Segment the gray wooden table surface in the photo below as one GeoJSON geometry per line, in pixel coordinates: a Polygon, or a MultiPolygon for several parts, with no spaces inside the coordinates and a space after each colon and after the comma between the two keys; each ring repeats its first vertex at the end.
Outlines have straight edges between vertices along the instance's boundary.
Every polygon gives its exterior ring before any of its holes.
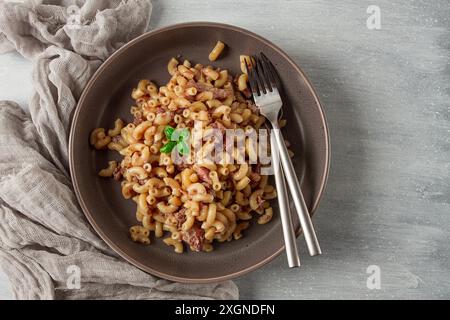
{"type": "MultiPolygon", "coordinates": [[[[297,61],[312,81],[324,105],[330,128],[332,151],[331,171],[327,191],[314,220],[324,253],[321,257],[308,258],[303,239],[299,240],[303,265],[300,269],[288,270],[284,255],[260,269],[237,280],[242,298],[370,299],[393,298],[450,298],[450,95],[450,5],[448,0],[428,1],[347,0],[343,1],[308,0],[260,1],[219,0],[199,1],[156,0],[151,26],[155,28],[179,22],[204,20],[230,23],[249,29],[275,42],[297,61]],[[369,4],[380,8],[381,29],[370,30],[367,26],[369,4]],[[370,289],[367,285],[369,275],[366,270],[370,266],[380,271],[380,289],[370,289]]],[[[0,55],[0,99],[11,99],[25,105],[31,91],[29,79],[30,64],[15,54],[0,55]]],[[[11,297],[6,280],[0,273],[0,299],[11,297]]]]}

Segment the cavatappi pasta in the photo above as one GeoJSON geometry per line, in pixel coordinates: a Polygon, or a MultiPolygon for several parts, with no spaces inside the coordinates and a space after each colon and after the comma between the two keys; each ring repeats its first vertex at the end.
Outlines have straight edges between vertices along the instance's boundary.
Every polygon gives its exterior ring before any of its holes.
{"type": "MultiPolygon", "coordinates": [[[[102,177],[112,177],[120,182],[124,199],[132,199],[136,204],[136,217],[138,224],[130,228],[131,240],[149,245],[152,232],[178,253],[182,253],[186,244],[192,251],[212,251],[214,241],[220,242],[240,239],[256,212],[258,225],[267,223],[272,219],[273,211],[268,201],[276,197],[275,188],[268,184],[268,177],[260,173],[260,164],[239,163],[223,164],[211,162],[176,165],[169,154],[161,152],[169,143],[165,131],[169,127],[176,129],[192,129],[195,121],[199,121],[204,130],[214,128],[223,132],[227,129],[258,130],[265,121],[251,100],[245,73],[233,78],[228,71],[172,58],[166,67],[171,77],[167,84],[159,87],[149,80],[141,80],[131,94],[135,102],[131,109],[134,120],[128,124],[118,118],[110,129],[96,128],[91,132],[90,143],[95,149],[108,149],[118,152],[122,157],[121,162],[111,161],[98,174],[102,177]]],[[[223,47],[219,43],[211,58],[215,60],[223,47]]],[[[250,157],[251,149],[246,143],[245,157],[250,157]]],[[[208,142],[202,146],[202,151],[212,148],[208,142]]]]}

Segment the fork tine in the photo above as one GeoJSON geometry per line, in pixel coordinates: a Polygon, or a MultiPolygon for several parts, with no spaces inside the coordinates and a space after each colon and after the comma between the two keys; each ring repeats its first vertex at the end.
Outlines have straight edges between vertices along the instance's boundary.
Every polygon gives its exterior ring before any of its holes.
{"type": "MultiPolygon", "coordinates": [[[[282,91],[277,88],[281,88],[279,76],[273,64],[263,52],[259,52],[266,67],[267,67],[266,70],[268,70],[268,76],[272,86],[272,90],[277,92],[281,95],[282,95],[282,91]]],[[[284,116],[284,110],[282,107],[279,114],[279,119],[282,119],[284,116]]]]}
{"type": "Polygon", "coordinates": [[[263,90],[265,95],[271,91],[270,82],[269,84],[266,80],[266,77],[264,69],[262,65],[261,60],[258,56],[255,56],[256,66],[256,73],[260,82],[261,87],[263,90]]]}
{"type": "Polygon", "coordinates": [[[261,60],[262,60],[264,65],[268,81],[270,82],[272,89],[272,90],[277,89],[276,74],[276,72],[272,63],[271,62],[263,52],[260,53],[260,54],[262,58],[261,60]]]}
{"type": "Polygon", "coordinates": [[[261,77],[262,77],[264,82],[264,86],[266,90],[266,93],[273,92],[271,80],[269,76],[269,74],[270,72],[266,63],[263,59],[264,58],[259,58],[258,61],[258,67],[260,68],[261,72],[261,77]]]}
{"type": "Polygon", "coordinates": [[[258,64],[258,60],[257,56],[252,56],[250,57],[253,68],[253,73],[254,79],[258,87],[259,95],[265,94],[266,93],[265,88],[265,86],[259,65],[258,64]]]}
{"type": "Polygon", "coordinates": [[[246,58],[244,59],[246,66],[247,73],[250,84],[250,88],[254,96],[259,96],[260,94],[259,88],[258,87],[258,83],[256,82],[254,68],[252,61],[253,59],[250,55],[250,58],[248,59],[246,58]]]}

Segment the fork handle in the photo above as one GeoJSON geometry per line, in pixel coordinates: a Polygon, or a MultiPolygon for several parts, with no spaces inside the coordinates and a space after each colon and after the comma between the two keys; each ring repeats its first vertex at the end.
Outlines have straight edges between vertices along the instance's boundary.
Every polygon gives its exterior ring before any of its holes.
{"type": "MultiPolygon", "coordinates": [[[[300,260],[296,244],[296,237],[294,232],[287,191],[286,185],[281,165],[279,158],[278,152],[272,152],[272,160],[275,178],[279,208],[286,251],[288,263],[288,266],[291,268],[300,266],[300,260]]],[[[272,143],[275,143],[275,139],[273,134],[271,134],[272,143]]]]}
{"type": "Polygon", "coordinates": [[[274,127],[273,132],[273,136],[275,137],[275,141],[279,151],[282,166],[294,203],[306,241],[308,250],[311,256],[320,255],[321,251],[319,243],[310,217],[299,183],[283,137],[279,128],[274,127]]]}

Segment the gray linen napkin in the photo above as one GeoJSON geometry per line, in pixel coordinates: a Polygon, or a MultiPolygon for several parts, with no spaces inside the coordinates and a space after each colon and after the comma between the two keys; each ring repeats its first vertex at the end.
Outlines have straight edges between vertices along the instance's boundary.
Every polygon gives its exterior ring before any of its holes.
{"type": "Polygon", "coordinates": [[[68,168],[68,138],[71,119],[78,98],[91,75],[109,55],[125,43],[145,31],[150,20],[151,4],[149,0],[88,0],[84,1],[29,1],[25,4],[0,2],[0,53],[15,49],[34,63],[33,78],[34,93],[29,104],[29,113],[25,112],[14,102],[0,100],[0,265],[9,278],[16,299],[99,299],[104,298],[127,299],[200,299],[205,298],[238,299],[238,289],[232,281],[206,285],[190,285],[175,283],[157,278],[143,272],[121,259],[100,239],[87,222],[77,202],[71,183],[68,168]],[[81,279],[80,286],[71,278],[79,274],[81,279]]]}

